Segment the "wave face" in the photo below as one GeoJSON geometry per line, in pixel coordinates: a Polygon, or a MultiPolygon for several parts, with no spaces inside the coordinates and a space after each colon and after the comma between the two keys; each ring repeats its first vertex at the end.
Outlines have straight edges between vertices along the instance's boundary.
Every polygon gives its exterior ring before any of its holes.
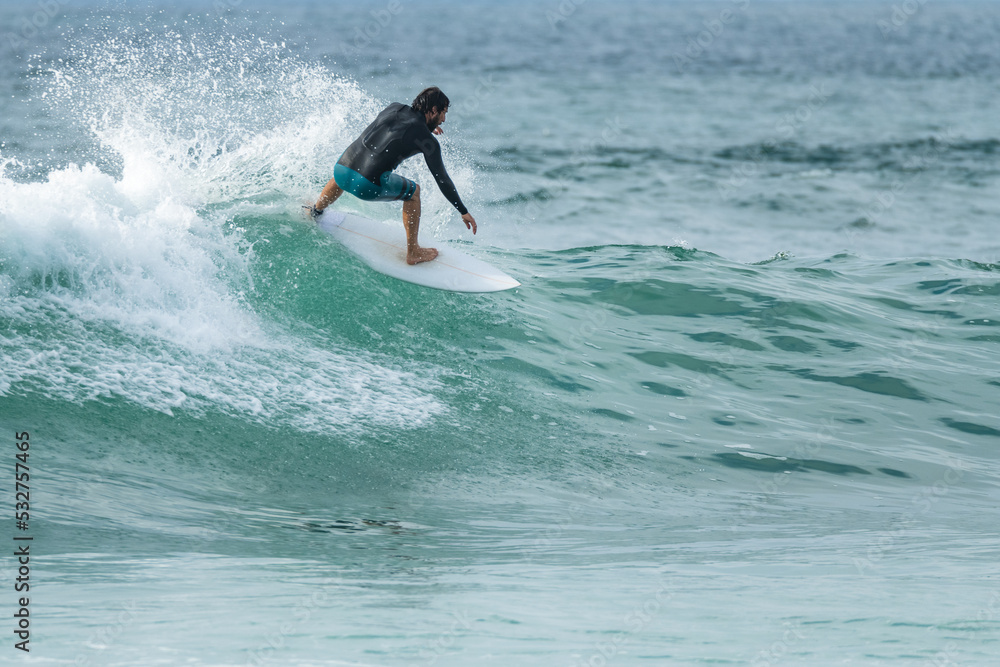
{"type": "MultiPolygon", "coordinates": [[[[50,636],[37,639],[48,660],[81,664],[703,664],[988,662],[1000,601],[983,583],[995,571],[1000,319],[1000,263],[996,238],[997,116],[972,115],[946,99],[987,100],[996,76],[994,5],[928,3],[883,37],[880,11],[847,3],[812,7],[755,3],[517,6],[511,14],[472,2],[424,15],[412,7],[271,9],[234,2],[199,8],[100,11],[71,4],[50,20],[61,32],[3,40],[4,137],[0,152],[0,421],[5,433],[31,431],[34,520],[50,636]],[[386,103],[446,77],[456,105],[442,141],[451,176],[482,227],[476,238],[464,232],[423,165],[411,159],[400,171],[425,185],[423,230],[501,267],[525,285],[514,292],[471,296],[428,290],[374,273],[299,214],[330,176],[338,154],[386,103]],[[441,65],[422,56],[430,27],[467,36],[440,45],[441,65]],[[680,68],[674,58],[703,29],[713,39],[680,68]],[[903,99],[914,102],[907,121],[886,111],[903,99]],[[711,28],[728,5],[735,12],[718,35],[711,28]],[[964,55],[927,49],[962,42],[964,55]],[[856,50],[826,48],[847,38],[856,50]]],[[[344,198],[337,206],[398,225],[398,207],[344,198]]],[[[4,6],[2,24],[20,26],[18,9],[4,6]]]]}

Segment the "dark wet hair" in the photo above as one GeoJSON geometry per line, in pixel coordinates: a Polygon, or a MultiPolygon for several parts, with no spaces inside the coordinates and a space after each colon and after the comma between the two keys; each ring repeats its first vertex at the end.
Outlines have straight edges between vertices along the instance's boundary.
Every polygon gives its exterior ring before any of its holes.
{"type": "Polygon", "coordinates": [[[421,113],[429,113],[435,106],[439,111],[446,110],[450,105],[450,99],[437,87],[429,87],[419,93],[411,105],[413,109],[421,113]]]}

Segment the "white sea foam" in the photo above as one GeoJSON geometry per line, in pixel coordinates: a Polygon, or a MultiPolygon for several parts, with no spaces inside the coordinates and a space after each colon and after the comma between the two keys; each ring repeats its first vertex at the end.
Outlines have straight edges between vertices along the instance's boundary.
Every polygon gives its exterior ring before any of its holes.
{"type": "Polygon", "coordinates": [[[297,197],[313,196],[332,168],[335,147],[342,148],[381,105],[352,82],[291,60],[279,44],[170,35],[150,44],[130,35],[80,50],[74,64],[52,72],[47,96],[67,117],[88,124],[105,160],[53,169],[43,181],[21,182],[12,175],[14,164],[9,158],[0,169],[0,319],[9,322],[11,334],[1,338],[0,394],[32,390],[77,403],[117,396],[162,412],[219,410],[314,431],[361,428],[373,424],[403,427],[420,425],[445,409],[431,393],[437,385],[433,368],[391,369],[364,351],[329,349],[257,314],[244,297],[253,291],[254,250],[232,219],[250,206],[280,214],[297,205],[297,197]]]}
{"type": "Polygon", "coordinates": [[[164,413],[180,408],[195,412],[215,409],[269,422],[276,420],[307,430],[362,427],[371,423],[395,426],[419,425],[443,409],[428,390],[436,386],[433,371],[407,372],[386,368],[357,351],[328,351],[262,320],[235,291],[247,282],[240,275],[250,273],[253,254],[236,234],[227,234],[217,225],[212,225],[192,207],[165,195],[160,198],[88,165],[55,171],[42,183],[20,183],[0,176],[0,233],[4,271],[0,285],[0,317],[18,331],[31,331],[0,338],[5,360],[0,373],[0,393],[10,393],[19,384],[74,403],[118,396],[164,413]]]}

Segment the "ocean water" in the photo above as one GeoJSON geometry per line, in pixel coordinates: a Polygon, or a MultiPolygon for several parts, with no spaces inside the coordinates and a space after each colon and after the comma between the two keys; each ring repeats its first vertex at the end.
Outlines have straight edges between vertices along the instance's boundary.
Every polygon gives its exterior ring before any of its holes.
{"type": "MultiPolygon", "coordinates": [[[[997,580],[1000,359],[1000,4],[989,2],[615,2],[555,2],[188,3],[0,2],[0,454],[12,472],[18,433],[30,431],[31,530],[17,530],[11,477],[2,493],[8,542],[0,559],[0,663],[39,665],[990,665],[1000,656],[1000,585],[997,580]],[[416,158],[400,170],[425,186],[423,231],[501,267],[524,284],[510,293],[464,295],[424,289],[374,273],[299,214],[329,178],[339,153],[388,101],[408,101],[426,85],[440,85],[454,102],[442,138],[448,168],[481,229],[472,237],[416,158]],[[30,654],[17,649],[14,536],[31,541],[30,654]]],[[[398,224],[399,204],[366,204],[346,195],[336,206],[398,224]]]]}

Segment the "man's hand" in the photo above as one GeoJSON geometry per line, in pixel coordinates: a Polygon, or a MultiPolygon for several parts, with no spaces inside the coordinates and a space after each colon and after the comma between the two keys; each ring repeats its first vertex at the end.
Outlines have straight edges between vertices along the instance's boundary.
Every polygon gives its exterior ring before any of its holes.
{"type": "Polygon", "coordinates": [[[444,129],[439,126],[432,131],[434,135],[439,135],[443,134],[443,130],[444,129]]]}
{"type": "Polygon", "coordinates": [[[462,216],[463,223],[464,221],[468,230],[470,228],[475,236],[477,229],[477,225],[475,220],[471,214],[467,213],[462,216]]]}

